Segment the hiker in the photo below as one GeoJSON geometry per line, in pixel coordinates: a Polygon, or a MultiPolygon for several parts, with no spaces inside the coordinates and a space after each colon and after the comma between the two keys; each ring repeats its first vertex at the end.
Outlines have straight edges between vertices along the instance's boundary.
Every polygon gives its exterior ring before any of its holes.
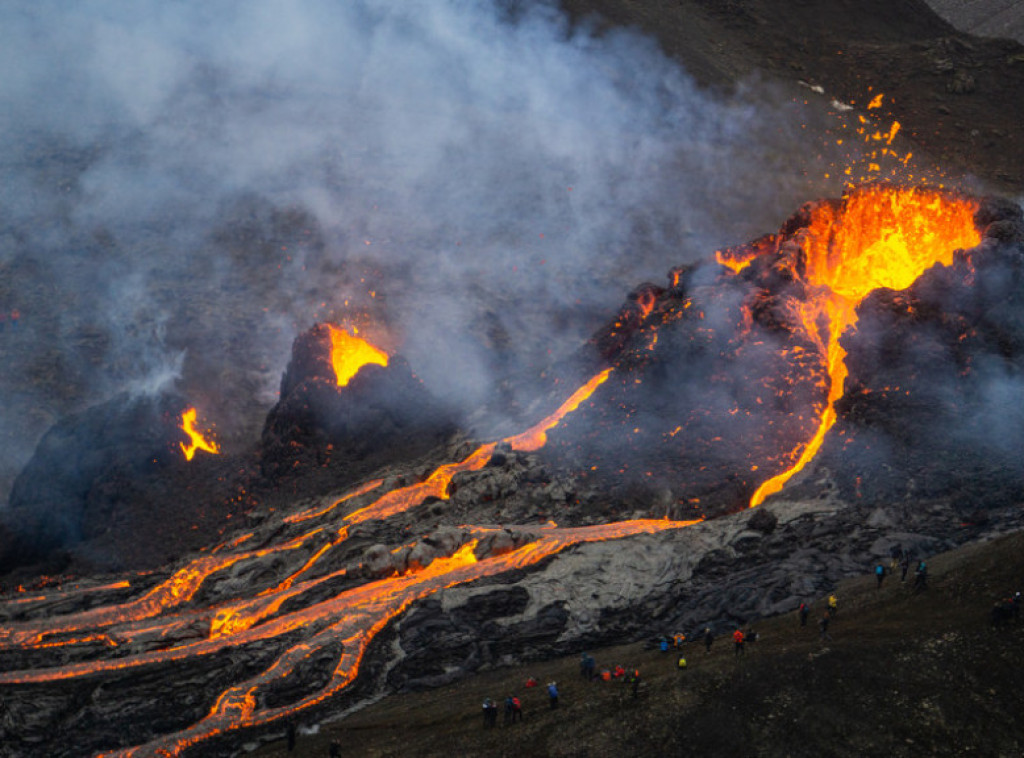
{"type": "Polygon", "coordinates": [[[821,618],[818,622],[821,640],[833,641],[828,629],[830,622],[830,613],[826,610],[821,618]]]}
{"type": "Polygon", "coordinates": [[[625,677],[626,671],[624,667],[619,663],[615,668],[613,674],[614,678],[619,679],[625,677]]]}
{"type": "Polygon", "coordinates": [[[547,684],[547,690],[549,697],[550,708],[553,710],[558,708],[558,700],[559,696],[557,688],[557,684],[554,680],[547,684]]]}
{"type": "Polygon", "coordinates": [[[904,552],[901,544],[898,543],[890,549],[890,569],[893,573],[899,564],[901,556],[904,552]]]}
{"type": "Polygon", "coordinates": [[[517,720],[521,722],[523,717],[521,703],[520,698],[513,696],[512,699],[512,719],[513,723],[517,720]]]}
{"type": "Polygon", "coordinates": [[[673,635],[673,643],[675,648],[681,648],[686,639],[686,635],[682,633],[678,632],[673,635]]]}
{"type": "Polygon", "coordinates": [[[704,631],[703,636],[706,653],[709,654],[714,640],[714,636],[710,627],[706,627],[704,631]]]}
{"type": "Polygon", "coordinates": [[[662,636],[659,642],[659,647],[662,653],[667,652],[669,648],[669,644],[667,638],[663,637],[662,636]]]}
{"type": "Polygon", "coordinates": [[[883,582],[886,572],[884,565],[882,563],[878,563],[875,568],[875,573],[877,581],[877,585],[876,589],[881,589],[883,582]]]}
{"type": "Polygon", "coordinates": [[[539,684],[538,680],[533,676],[529,676],[525,683],[525,687],[529,689],[530,688],[537,687],[539,684]]]}
{"type": "Polygon", "coordinates": [[[806,603],[802,602],[799,607],[799,614],[800,626],[804,628],[807,624],[807,621],[809,613],[809,607],[806,603]]]}
{"type": "Polygon", "coordinates": [[[595,677],[596,663],[594,658],[584,651],[581,657],[580,668],[581,676],[588,681],[590,681],[595,677]]]}
{"type": "Polygon", "coordinates": [[[908,551],[903,551],[900,561],[901,573],[901,582],[905,582],[906,576],[908,572],[910,563],[910,555],[908,551]]]}
{"type": "Polygon", "coordinates": [[[677,666],[678,670],[684,670],[687,666],[687,661],[684,655],[680,655],[677,661],[677,666]]]}
{"type": "Polygon", "coordinates": [[[920,560],[915,571],[915,578],[913,588],[914,593],[922,590],[927,589],[927,567],[925,561],[920,560]]]}
{"type": "Polygon", "coordinates": [[[635,698],[638,696],[638,692],[640,685],[641,677],[639,669],[635,669],[632,676],[631,681],[632,696],[635,698]]]}
{"type": "Polygon", "coordinates": [[[512,695],[506,697],[504,704],[504,723],[508,725],[513,722],[514,703],[514,699],[512,695]]]}
{"type": "Polygon", "coordinates": [[[745,653],[744,646],[744,635],[741,629],[736,629],[733,634],[734,648],[734,655],[736,656],[745,653]]]}
{"type": "Polygon", "coordinates": [[[827,605],[828,603],[828,610],[830,617],[834,618],[836,616],[838,609],[838,600],[837,596],[833,592],[828,598],[827,605]]]}
{"type": "Polygon", "coordinates": [[[607,669],[603,669],[600,675],[600,679],[605,682],[611,681],[612,677],[612,672],[607,669]]]}

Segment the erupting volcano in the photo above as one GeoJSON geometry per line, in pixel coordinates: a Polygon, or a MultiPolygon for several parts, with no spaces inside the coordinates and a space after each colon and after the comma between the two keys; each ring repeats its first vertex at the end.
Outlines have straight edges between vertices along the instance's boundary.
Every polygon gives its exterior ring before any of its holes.
{"type": "MultiPolygon", "coordinates": [[[[505,635],[518,628],[543,655],[627,637],[645,628],[637,603],[682,627],[722,614],[781,612],[797,604],[790,571],[763,571],[767,553],[741,551],[777,528],[768,503],[742,524],[736,519],[817,464],[828,470],[810,501],[891,501],[916,468],[966,454],[955,438],[902,432],[938,420],[960,430],[965,413],[984,420],[983,389],[995,363],[1024,364],[1024,334],[1006,314],[1020,280],[1024,223],[1012,204],[928,189],[872,185],[853,188],[843,198],[808,203],[775,234],[716,253],[716,260],[671,270],[667,285],[642,284],[552,387],[563,388],[532,427],[490,443],[474,443],[414,375],[406,362],[333,325],[318,324],[299,337],[260,442],[260,472],[244,480],[258,505],[224,542],[159,571],[18,594],[0,604],[0,679],[14,713],[50,709],[20,740],[65,756],[44,725],[61,719],[100,724],[75,748],[124,756],[180,755],[216,739],[235,749],[244,735],[275,731],[289,717],[316,719],[350,708],[403,677],[427,684],[497,662],[511,643],[490,639],[466,655],[462,636],[505,635]],[[880,439],[890,445],[893,477],[861,482],[880,439]],[[537,578],[560,563],[587,591],[537,578]],[[634,597],[637,554],[652,559],[648,589],[634,597]],[[943,366],[945,405],[938,409],[927,392],[943,366]],[[602,543],[625,538],[644,540],[643,547],[602,552],[602,543]],[[717,562],[731,551],[743,564],[726,572],[717,562]],[[159,696],[139,697],[159,671],[159,696]],[[430,633],[417,637],[420,612],[430,633]],[[626,555],[632,568],[614,567],[626,555]]],[[[963,478],[936,482],[960,509],[974,508],[963,478]]],[[[194,408],[181,421],[195,448],[218,452],[194,428],[194,408]]],[[[818,525],[793,517],[785,528],[810,540],[818,525]]],[[[990,465],[1009,472],[1005,458],[989,455],[990,465]]],[[[851,570],[839,555],[835,572],[851,570]]]]}

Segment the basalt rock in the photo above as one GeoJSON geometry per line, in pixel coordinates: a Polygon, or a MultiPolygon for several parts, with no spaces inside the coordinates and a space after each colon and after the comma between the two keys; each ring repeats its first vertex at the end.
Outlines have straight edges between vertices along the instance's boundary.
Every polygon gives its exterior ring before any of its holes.
{"type": "Polygon", "coordinates": [[[267,480],[301,477],[343,485],[356,480],[373,469],[393,462],[411,460],[444,443],[457,429],[452,413],[434,400],[401,356],[391,356],[387,366],[364,365],[346,385],[339,388],[331,361],[330,327],[320,323],[294,341],[291,360],[281,382],[280,400],[269,413],[261,436],[261,471],[267,480]]]}

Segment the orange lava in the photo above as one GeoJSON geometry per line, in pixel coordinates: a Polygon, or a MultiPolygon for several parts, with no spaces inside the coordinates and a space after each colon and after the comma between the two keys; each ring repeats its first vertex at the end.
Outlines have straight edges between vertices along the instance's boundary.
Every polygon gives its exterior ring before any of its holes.
{"type": "Polygon", "coordinates": [[[332,348],[331,353],[332,363],[336,376],[337,386],[342,387],[346,386],[362,367],[369,364],[387,367],[389,360],[388,354],[356,335],[356,329],[351,332],[341,329],[329,324],[332,348]]]}
{"type": "MultiPolygon", "coordinates": [[[[60,612],[79,593],[128,589],[131,582],[59,590],[32,600],[53,607],[54,618],[41,618],[44,607],[34,608],[32,619],[11,622],[0,628],[0,650],[30,649],[40,654],[55,648],[53,664],[28,670],[0,672],[3,687],[110,675],[129,677],[129,672],[212,656],[228,649],[280,638],[281,652],[269,666],[242,681],[229,681],[209,705],[207,715],[178,731],[156,737],[149,743],[106,753],[112,756],[173,756],[225,732],[282,720],[338,694],[356,678],[365,650],[377,633],[415,601],[441,589],[531,565],[571,545],[688,527],[697,521],[637,520],[590,527],[507,527],[532,534],[532,540],[506,552],[476,555],[477,543],[496,528],[466,526],[467,537],[451,555],[438,557],[424,566],[354,586],[342,583],[348,572],[330,561],[333,548],[347,539],[350,526],[383,519],[417,505],[430,495],[445,500],[452,475],[480,469],[490,460],[498,443],[482,444],[463,460],[441,465],[422,482],[383,493],[367,505],[341,517],[339,505],[368,495],[383,482],[370,481],[327,506],[313,507],[282,520],[273,540],[246,551],[242,544],[254,541],[252,532],[218,547],[216,553],[197,557],[136,598],[67,613],[60,612]],[[268,705],[267,693],[311,659],[323,660],[326,650],[340,650],[324,684],[285,705],[268,705]],[[199,589],[208,581],[215,585],[249,573],[248,562],[271,555],[287,571],[257,572],[259,587],[233,581],[238,595],[205,602],[199,589]],[[321,524],[304,532],[290,531],[310,520],[321,524]],[[299,597],[322,597],[307,604],[295,603],[299,597]],[[86,657],[74,657],[78,648],[86,648],[86,657]],[[310,633],[292,639],[300,629],[310,633]],[[96,648],[111,651],[102,658],[96,648]]],[[[610,374],[611,368],[594,376],[546,418],[522,434],[503,440],[515,450],[534,450],[545,444],[547,432],[580,406],[610,374]]]]}
{"type": "Polygon", "coordinates": [[[778,491],[814,457],[836,419],[833,403],[842,396],[847,372],[845,353],[837,339],[857,322],[856,306],[872,291],[879,288],[906,289],[933,264],[951,265],[955,249],[968,249],[980,243],[980,235],[974,224],[975,203],[951,194],[925,189],[866,185],[850,192],[837,207],[825,203],[814,209],[809,227],[797,235],[806,257],[806,281],[809,286],[808,299],[801,315],[806,331],[826,357],[830,382],[815,435],[791,453],[792,467],[763,483],[750,499],[751,508],[778,491]]]}
{"type": "Polygon", "coordinates": [[[191,461],[198,449],[213,454],[219,454],[219,446],[213,441],[208,438],[194,427],[197,415],[195,407],[183,411],[180,428],[190,437],[190,444],[179,443],[182,450],[187,460],[191,461]]]}

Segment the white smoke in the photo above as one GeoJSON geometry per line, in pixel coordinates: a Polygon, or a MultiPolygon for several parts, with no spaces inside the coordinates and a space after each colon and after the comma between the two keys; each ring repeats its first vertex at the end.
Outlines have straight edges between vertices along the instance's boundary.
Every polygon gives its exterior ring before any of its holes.
{"type": "MultiPolygon", "coordinates": [[[[816,116],[777,88],[751,82],[727,97],[704,92],[650,41],[632,32],[593,33],[570,26],[553,6],[539,2],[509,19],[496,4],[453,0],[256,0],[230,3],[87,0],[71,4],[44,0],[0,7],[0,129],[7,136],[0,204],[0,262],[10,277],[3,298],[20,305],[31,341],[23,340],[6,387],[60,413],[159,375],[181,375],[185,390],[245,413],[250,434],[274,389],[295,334],[318,319],[358,304],[385,321],[395,343],[432,391],[473,405],[485,400],[498,371],[493,346],[478,333],[483,312],[504,331],[516,360],[531,368],[573,347],[617,307],[624,293],[643,279],[662,281],[668,268],[774,229],[801,201],[838,190],[838,178],[823,179],[833,155],[814,139],[816,116]],[[42,350],[80,367],[60,399],[27,368],[42,350]],[[84,323],[108,336],[102,357],[77,338],[84,323]],[[52,283],[51,297],[39,297],[41,277],[52,283]],[[161,328],[128,328],[143,317],[161,328]]],[[[7,408],[1,421],[24,441],[44,431],[7,408]]]]}

